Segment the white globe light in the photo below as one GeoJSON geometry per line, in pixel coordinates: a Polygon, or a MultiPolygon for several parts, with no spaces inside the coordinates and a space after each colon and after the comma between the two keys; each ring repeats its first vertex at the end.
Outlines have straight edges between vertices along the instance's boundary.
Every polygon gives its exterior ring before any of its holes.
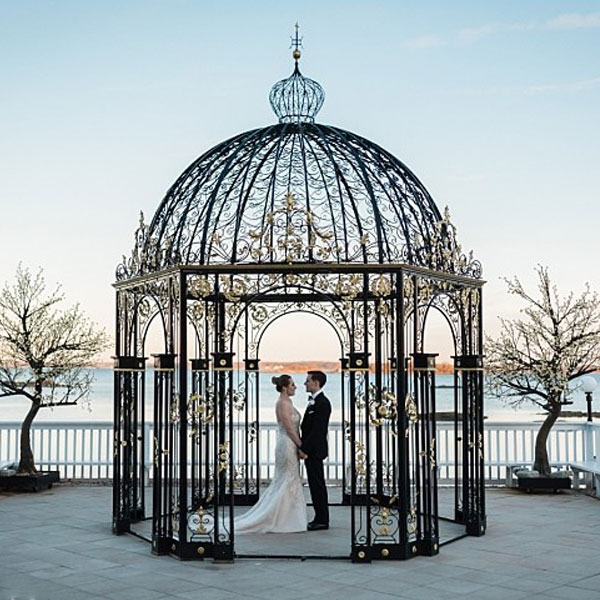
{"type": "Polygon", "coordinates": [[[588,376],[581,377],[581,387],[583,392],[587,394],[588,393],[592,393],[597,386],[596,380],[592,377],[588,376]]]}

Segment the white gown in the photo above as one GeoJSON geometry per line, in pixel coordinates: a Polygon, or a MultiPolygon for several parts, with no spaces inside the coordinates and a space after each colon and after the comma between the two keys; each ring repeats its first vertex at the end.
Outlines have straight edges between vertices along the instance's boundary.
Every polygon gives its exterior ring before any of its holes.
{"type": "MultiPolygon", "coordinates": [[[[261,495],[258,502],[246,513],[235,519],[234,524],[234,530],[236,534],[257,533],[280,533],[303,532],[307,531],[307,509],[299,469],[298,448],[288,435],[284,425],[278,420],[277,437],[275,451],[275,466],[274,475],[269,486],[261,495]]],[[[301,418],[299,413],[294,407],[292,415],[292,424],[298,429],[301,418]]]]}

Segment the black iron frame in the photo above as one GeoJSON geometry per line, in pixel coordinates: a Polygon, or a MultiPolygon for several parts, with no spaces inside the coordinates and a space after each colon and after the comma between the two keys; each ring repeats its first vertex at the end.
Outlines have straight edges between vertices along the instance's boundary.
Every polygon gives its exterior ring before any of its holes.
{"type": "Polygon", "coordinates": [[[295,265],[181,266],[117,283],[117,338],[115,367],[115,448],[113,526],[115,533],[130,532],[132,524],[145,517],[143,468],[144,332],[154,316],[141,309],[145,296],[153,297],[165,331],[165,352],[154,357],[154,387],[152,549],[157,554],[171,554],[181,559],[208,558],[233,561],[235,555],[234,506],[256,501],[260,485],[260,452],[249,453],[250,439],[259,440],[260,421],[250,419],[246,411],[258,409],[247,404],[246,390],[258,400],[257,378],[259,358],[248,332],[251,310],[291,298],[312,306],[330,305],[346,317],[345,355],[343,361],[345,427],[346,431],[343,502],[351,508],[351,559],[356,562],[438,554],[439,526],[435,405],[435,355],[424,353],[423,340],[428,311],[433,307],[444,312],[456,331],[455,377],[458,384],[455,441],[459,448],[455,484],[455,521],[464,524],[467,535],[482,535],[485,531],[483,439],[481,280],[404,265],[295,265]],[[239,326],[247,354],[236,363],[233,342],[239,326]],[[188,328],[193,332],[203,356],[189,356],[188,328]],[[339,294],[339,281],[354,277],[355,289],[339,294]],[[241,404],[242,427],[234,430],[235,403],[241,404]],[[241,374],[243,394],[236,396],[234,373],[241,374]],[[328,293],[323,292],[323,278],[330,280],[328,293]],[[243,462],[246,474],[240,478],[237,470],[243,462]],[[311,285],[319,275],[321,288],[311,285]]]}

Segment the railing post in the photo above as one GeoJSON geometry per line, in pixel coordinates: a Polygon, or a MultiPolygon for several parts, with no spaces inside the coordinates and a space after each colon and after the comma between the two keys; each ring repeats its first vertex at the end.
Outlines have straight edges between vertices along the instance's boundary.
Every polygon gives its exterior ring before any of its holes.
{"type": "Polygon", "coordinates": [[[584,445],[584,461],[586,462],[594,460],[596,459],[594,448],[594,433],[593,429],[594,427],[593,422],[585,422],[584,445]]]}

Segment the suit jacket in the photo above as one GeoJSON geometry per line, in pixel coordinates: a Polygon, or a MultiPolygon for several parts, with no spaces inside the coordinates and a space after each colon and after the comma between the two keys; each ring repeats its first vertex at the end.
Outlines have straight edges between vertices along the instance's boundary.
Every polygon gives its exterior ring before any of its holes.
{"type": "Polygon", "coordinates": [[[328,449],[327,436],[329,420],[331,413],[331,404],[322,391],[315,399],[315,404],[307,406],[301,425],[301,440],[302,444],[300,449],[310,457],[321,460],[328,456],[328,449]]]}

